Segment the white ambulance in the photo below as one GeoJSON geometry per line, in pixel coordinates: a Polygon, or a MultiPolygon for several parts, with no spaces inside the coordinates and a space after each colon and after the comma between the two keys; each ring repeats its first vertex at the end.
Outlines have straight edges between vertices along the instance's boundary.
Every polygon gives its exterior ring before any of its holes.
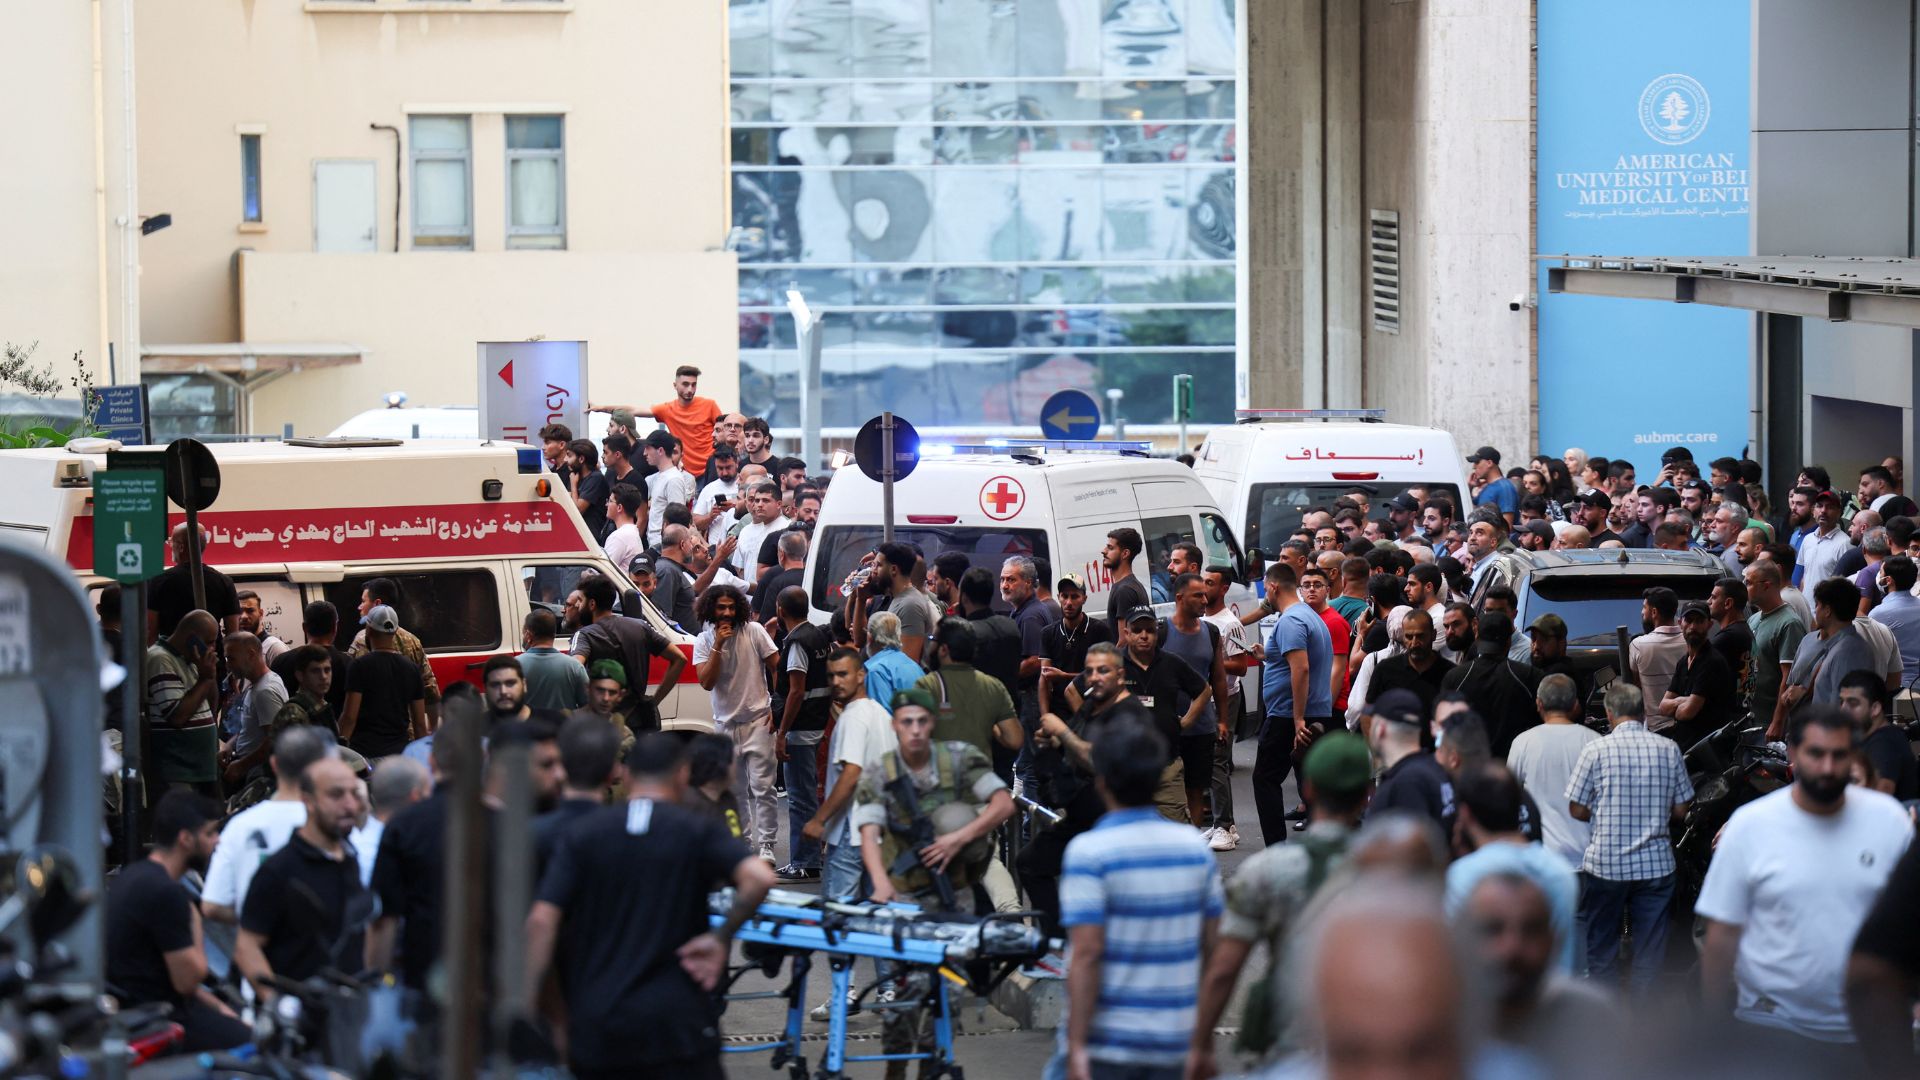
{"type": "MultiPolygon", "coordinates": [[[[523,619],[536,607],[559,614],[575,582],[589,569],[611,577],[629,604],[638,600],[649,623],[690,654],[693,639],[660,616],[603,553],[536,448],[506,442],[330,439],[212,445],[222,478],[218,500],[198,518],[211,533],[206,561],[261,598],[269,631],[291,644],[302,644],[301,615],[306,602],[328,599],[342,614],[341,644],[353,636],[364,582],[377,577],[393,578],[400,592],[402,624],[422,639],[439,684],[479,680],[480,667],[494,654],[521,652],[523,619]]],[[[27,543],[64,558],[89,590],[106,583],[94,570],[90,474],[107,466],[105,440],[88,440],[79,447],[0,451],[0,541],[27,543]]],[[[659,709],[666,729],[711,730],[711,704],[690,663],[659,709]]],[[[185,521],[183,511],[169,507],[169,526],[185,521]]],[[[665,660],[654,659],[653,680],[664,675],[665,660]]]]}
{"type": "MultiPolygon", "coordinates": [[[[1046,561],[1053,582],[1071,571],[1087,582],[1089,615],[1105,618],[1111,582],[1100,554],[1110,531],[1124,526],[1139,531],[1146,545],[1133,567],[1141,581],[1165,585],[1167,556],[1175,544],[1192,541],[1202,549],[1208,565],[1231,565],[1244,578],[1244,561],[1230,522],[1192,470],[1174,461],[1147,457],[1148,443],[1011,440],[1003,444],[969,446],[925,443],[912,475],[895,483],[895,539],[915,545],[927,561],[954,550],[997,575],[1008,556],[1023,555],[1046,561]]],[[[850,464],[837,469],[825,494],[803,582],[811,597],[816,621],[826,621],[843,600],[839,589],[864,556],[882,543],[883,487],[850,464]]],[[[1236,587],[1228,602],[1244,609],[1258,603],[1244,587],[1236,587]]],[[[1171,611],[1171,603],[1160,603],[1162,615],[1171,611]]]]}
{"type": "Polygon", "coordinates": [[[1456,509],[1455,518],[1465,518],[1464,492],[1468,491],[1463,459],[1452,435],[1439,429],[1384,423],[1384,409],[1308,410],[1238,410],[1236,425],[1214,429],[1196,454],[1195,473],[1224,508],[1245,546],[1272,555],[1299,525],[1305,513],[1315,507],[1330,508],[1336,498],[1357,490],[1369,495],[1370,517],[1385,520],[1388,500],[1412,487],[1423,487],[1428,496],[1444,496],[1456,509]]]}

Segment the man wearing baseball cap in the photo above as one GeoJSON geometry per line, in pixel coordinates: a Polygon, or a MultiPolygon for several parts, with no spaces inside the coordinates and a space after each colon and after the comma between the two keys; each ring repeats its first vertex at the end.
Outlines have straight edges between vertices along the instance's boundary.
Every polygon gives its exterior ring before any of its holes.
{"type": "Polygon", "coordinates": [[[1278,1011],[1281,995],[1275,982],[1288,935],[1321,884],[1344,860],[1349,840],[1364,814],[1367,788],[1372,778],[1372,761],[1364,740],[1348,731],[1336,731],[1317,740],[1306,754],[1301,771],[1303,794],[1310,804],[1308,826],[1295,843],[1269,846],[1245,861],[1229,880],[1217,945],[1206,961],[1189,1052],[1189,1075],[1213,1076],[1214,1029],[1256,944],[1266,943],[1270,962],[1261,986],[1248,996],[1242,1031],[1243,1049],[1262,1054],[1280,1041],[1282,1021],[1278,1011]]]}
{"type": "Polygon", "coordinates": [[[1809,592],[1823,580],[1836,575],[1835,567],[1851,546],[1851,538],[1840,522],[1842,499],[1832,490],[1820,490],[1812,500],[1814,527],[1799,541],[1797,561],[1802,570],[1801,587],[1809,592]]]}
{"type": "Polygon", "coordinates": [[[1371,715],[1362,722],[1369,746],[1383,771],[1367,813],[1406,812],[1429,819],[1437,826],[1449,825],[1452,813],[1449,777],[1432,752],[1421,750],[1422,732],[1427,726],[1427,715],[1418,697],[1408,690],[1394,689],[1380,695],[1371,705],[1371,715]]]}
{"type": "Polygon", "coordinates": [[[1577,493],[1574,523],[1586,529],[1589,534],[1588,548],[1598,548],[1605,542],[1611,540],[1624,542],[1623,538],[1608,526],[1608,517],[1613,505],[1611,497],[1596,488],[1577,493]]]}
{"type": "Polygon", "coordinates": [[[393,607],[380,603],[370,608],[363,618],[369,652],[357,658],[349,671],[345,706],[339,722],[340,741],[369,760],[402,753],[408,742],[428,734],[421,668],[398,651],[396,640],[400,626],[393,607]]]}
{"type": "Polygon", "coordinates": [[[1740,703],[1737,678],[1727,660],[1709,643],[1713,626],[1708,603],[1690,600],[1680,608],[1679,619],[1687,651],[1674,670],[1665,693],[1655,708],[1660,715],[1672,718],[1673,725],[1660,732],[1675,740],[1684,752],[1702,737],[1729,723],[1740,703]]]}
{"type": "Polygon", "coordinates": [[[1474,493],[1473,500],[1475,506],[1491,506],[1504,517],[1510,527],[1516,522],[1519,494],[1512,482],[1501,474],[1501,454],[1495,447],[1482,446],[1466,459],[1472,468],[1468,481],[1474,493]]]}
{"type": "Polygon", "coordinates": [[[1410,493],[1402,491],[1385,502],[1388,514],[1386,530],[1390,539],[1398,541],[1407,539],[1414,533],[1422,510],[1421,502],[1410,493]]]}

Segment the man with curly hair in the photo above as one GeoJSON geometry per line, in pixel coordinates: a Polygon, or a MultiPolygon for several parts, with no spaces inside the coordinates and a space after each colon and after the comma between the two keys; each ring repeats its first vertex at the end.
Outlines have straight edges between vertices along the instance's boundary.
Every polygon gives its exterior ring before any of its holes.
{"type": "Polygon", "coordinates": [[[702,688],[711,692],[715,730],[733,739],[736,758],[736,796],[744,818],[746,836],[751,849],[771,865],[775,865],[776,799],[773,791],[776,760],[768,679],[775,674],[778,650],[765,629],[752,618],[746,595],[732,585],[713,585],[701,596],[697,616],[704,628],[695,642],[692,659],[702,688]]]}

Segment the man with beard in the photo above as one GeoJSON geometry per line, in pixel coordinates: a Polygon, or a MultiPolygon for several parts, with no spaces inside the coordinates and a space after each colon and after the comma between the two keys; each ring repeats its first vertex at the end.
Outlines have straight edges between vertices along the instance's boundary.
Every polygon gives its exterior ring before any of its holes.
{"type": "Polygon", "coordinates": [[[1478,620],[1476,641],[1458,666],[1442,680],[1442,689],[1462,693],[1472,709],[1486,722],[1493,756],[1504,760],[1516,736],[1541,722],[1534,703],[1543,674],[1531,666],[1508,658],[1513,630],[1512,619],[1503,612],[1488,611],[1478,620]]]}
{"type": "Polygon", "coordinates": [[[1427,611],[1417,609],[1406,612],[1399,623],[1403,652],[1377,660],[1367,688],[1367,703],[1379,700],[1382,695],[1396,689],[1410,691],[1419,699],[1422,709],[1430,712],[1447,675],[1456,666],[1436,651],[1433,618],[1427,611]]]}
{"type": "Polygon", "coordinates": [[[1681,611],[1680,625],[1687,651],[1675,668],[1666,692],[1656,708],[1661,715],[1672,718],[1674,724],[1660,732],[1674,739],[1683,750],[1730,721],[1739,705],[1738,686],[1733,671],[1721,653],[1711,645],[1712,621],[1706,604],[1694,601],[1681,611]]]}
{"type": "Polygon", "coordinates": [[[483,686],[489,713],[489,725],[493,726],[512,721],[538,720],[556,729],[566,721],[566,714],[556,710],[533,709],[526,704],[527,681],[518,659],[501,653],[488,659],[483,667],[483,686]]]}
{"type": "Polygon", "coordinates": [[[1499,870],[1477,877],[1471,888],[1456,894],[1450,871],[1447,907],[1456,927],[1461,927],[1483,970],[1483,987],[1491,992],[1494,1007],[1493,1032],[1503,1042],[1531,1053],[1540,1061],[1565,1062],[1592,1060],[1622,1019],[1607,992],[1556,967],[1553,963],[1563,932],[1556,932],[1550,895],[1531,875],[1499,870]]]}
{"type": "MultiPolygon", "coordinates": [[[[1672,589],[1654,585],[1643,592],[1642,620],[1644,633],[1630,642],[1628,658],[1630,671],[1650,708],[1657,708],[1664,698],[1674,670],[1687,650],[1676,620],[1679,604],[1677,595],[1672,589]]],[[[1649,728],[1658,731],[1671,726],[1671,719],[1650,720],[1649,728]]]]}
{"type": "MultiPolygon", "coordinates": [[[[1581,712],[1589,692],[1586,676],[1567,654],[1569,628],[1561,616],[1550,612],[1537,617],[1530,627],[1531,664],[1545,676],[1555,674],[1566,675],[1573,683],[1576,700],[1575,713],[1581,712]]],[[[1558,801],[1557,792],[1553,798],[1558,801]]]]}
{"type": "Polygon", "coordinates": [[[1133,562],[1143,548],[1143,542],[1139,532],[1129,527],[1121,527],[1108,533],[1101,555],[1103,565],[1111,580],[1106,622],[1109,629],[1117,640],[1123,631],[1126,615],[1137,607],[1151,605],[1150,597],[1133,572],[1133,562]]]}
{"type": "Polygon", "coordinates": [[[1915,834],[1913,824],[1898,800],[1876,790],[1849,786],[1850,767],[1860,739],[1851,715],[1823,704],[1796,714],[1788,735],[1795,783],[1736,809],[1722,832],[1695,908],[1707,922],[1701,967],[1703,997],[1709,1009],[1745,1023],[1744,1035],[1820,1067],[1807,1074],[1856,1075],[1862,1071],[1843,991],[1848,954],[1856,932],[1915,834]]]}
{"type": "Polygon", "coordinates": [[[1621,537],[1608,526],[1608,518],[1613,506],[1613,501],[1605,492],[1595,489],[1577,494],[1573,519],[1574,523],[1584,528],[1588,534],[1587,548],[1597,548],[1608,541],[1622,541],[1621,537]]]}
{"type": "Polygon", "coordinates": [[[254,635],[259,639],[262,651],[269,666],[291,647],[280,638],[264,630],[265,614],[259,595],[250,589],[236,593],[239,606],[238,627],[240,631],[254,635]]]}
{"type": "Polygon", "coordinates": [[[1493,564],[1493,556],[1507,546],[1507,529],[1497,518],[1477,513],[1468,528],[1466,550],[1470,563],[1470,578],[1476,589],[1493,564]]]}
{"type": "Polygon", "coordinates": [[[1060,936],[1058,882],[1065,847],[1071,839],[1090,828],[1106,810],[1093,784],[1091,746],[1106,723],[1126,717],[1152,726],[1155,716],[1126,689],[1125,659],[1121,649],[1104,642],[1088,647],[1084,663],[1084,689],[1079,709],[1067,720],[1052,712],[1042,715],[1036,738],[1036,765],[1047,805],[1061,809],[1062,821],[1038,834],[1020,850],[1016,868],[1032,906],[1042,913],[1042,924],[1050,936],[1060,936]]]}
{"type": "Polygon", "coordinates": [[[307,811],[306,821],[281,850],[266,860],[255,876],[243,907],[234,960],[264,1003],[276,994],[271,977],[303,981],[329,969],[352,971],[365,965],[364,930],[373,913],[372,897],[361,879],[357,854],[347,839],[361,811],[358,780],[346,764],[334,756],[315,761],[301,774],[300,787],[307,811]]]}
{"type": "Polygon", "coordinates": [[[582,577],[568,603],[569,622],[577,625],[570,644],[570,654],[591,672],[599,661],[618,661],[625,673],[625,693],[617,708],[636,732],[658,729],[657,705],[676,686],[687,659],[685,654],[651,626],[645,619],[624,617],[613,611],[617,592],[612,580],[602,575],[582,577]],[[664,657],[667,666],[656,691],[650,697],[646,691],[652,657],[664,657]]]}
{"type": "Polygon", "coordinates": [[[764,629],[751,618],[745,596],[734,586],[713,586],[701,598],[700,615],[704,628],[694,644],[693,657],[701,687],[710,692],[716,731],[732,738],[736,749],[736,795],[750,829],[749,846],[772,868],[777,828],[774,788],[776,761],[769,681],[778,675],[778,648],[764,629]]]}
{"type": "Polygon", "coordinates": [[[865,648],[869,597],[878,596],[883,601],[880,609],[894,613],[900,619],[899,636],[901,651],[914,662],[923,662],[939,616],[932,602],[913,584],[912,577],[919,554],[912,545],[896,541],[881,545],[870,559],[868,580],[854,589],[848,601],[850,632],[855,646],[865,648]]]}
{"type": "Polygon", "coordinates": [[[211,991],[200,987],[208,972],[198,909],[179,879],[189,869],[204,872],[219,839],[221,807],[211,799],[182,788],[163,795],[152,812],[155,842],[147,858],[124,867],[109,886],[106,908],[106,976],[123,1008],[160,1002],[174,1007],[172,1018],[186,1030],[185,1052],[226,1049],[250,1042],[253,1034],[211,991]]]}
{"type": "Polygon", "coordinates": [[[1470,653],[1477,638],[1477,614],[1470,604],[1460,601],[1455,601],[1445,605],[1440,623],[1444,647],[1437,650],[1445,657],[1457,663],[1464,660],[1470,653]]]}

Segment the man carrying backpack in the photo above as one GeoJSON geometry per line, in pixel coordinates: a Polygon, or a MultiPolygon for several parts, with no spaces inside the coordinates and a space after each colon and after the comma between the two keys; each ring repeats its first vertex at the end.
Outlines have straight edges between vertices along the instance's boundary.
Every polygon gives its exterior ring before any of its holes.
{"type": "Polygon", "coordinates": [[[1336,732],[1320,737],[1308,751],[1301,772],[1310,808],[1309,824],[1296,843],[1272,845],[1248,859],[1229,881],[1219,940],[1206,965],[1189,1052],[1186,1080],[1206,1080],[1216,1074],[1213,1031],[1256,944],[1264,942],[1270,952],[1267,973],[1249,991],[1237,1049],[1264,1057],[1281,1048],[1289,1019],[1282,1013],[1283,989],[1278,981],[1286,940],[1321,884],[1343,862],[1350,838],[1361,822],[1373,767],[1365,741],[1348,732],[1336,732]]]}

